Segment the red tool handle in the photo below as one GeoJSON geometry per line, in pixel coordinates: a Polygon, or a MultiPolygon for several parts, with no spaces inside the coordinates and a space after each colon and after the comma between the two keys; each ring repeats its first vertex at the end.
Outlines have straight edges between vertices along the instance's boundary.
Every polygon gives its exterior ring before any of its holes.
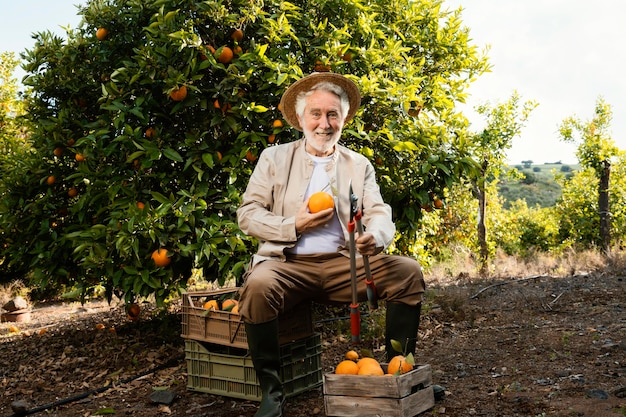
{"type": "Polygon", "coordinates": [[[358,301],[357,286],[356,261],[355,236],[355,222],[351,220],[348,224],[348,228],[350,236],[350,259],[351,283],[352,301],[350,305],[351,332],[352,336],[352,342],[356,344],[360,343],[360,314],[358,301]]]}
{"type": "Polygon", "coordinates": [[[360,312],[358,304],[350,304],[350,313],[351,325],[352,343],[356,344],[360,344],[360,312]]]}

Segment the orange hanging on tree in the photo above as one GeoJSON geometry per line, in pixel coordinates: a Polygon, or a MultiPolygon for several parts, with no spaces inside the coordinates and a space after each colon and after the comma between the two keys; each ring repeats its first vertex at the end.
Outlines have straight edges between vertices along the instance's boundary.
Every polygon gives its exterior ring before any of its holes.
{"type": "Polygon", "coordinates": [[[187,87],[183,85],[173,90],[170,94],[170,98],[175,101],[183,101],[187,96],[187,87]]]}
{"type": "Polygon", "coordinates": [[[151,257],[157,267],[164,267],[168,266],[171,262],[171,258],[169,257],[168,256],[168,252],[166,248],[159,248],[152,253],[151,257]]]}

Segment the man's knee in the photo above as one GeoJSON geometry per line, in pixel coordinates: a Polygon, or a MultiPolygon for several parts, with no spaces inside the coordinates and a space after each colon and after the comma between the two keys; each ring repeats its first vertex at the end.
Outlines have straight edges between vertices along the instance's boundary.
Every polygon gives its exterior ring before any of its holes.
{"type": "Polygon", "coordinates": [[[272,293],[272,281],[264,278],[266,277],[250,274],[245,280],[240,292],[240,300],[255,299],[268,299],[268,295],[272,293]]]}
{"type": "Polygon", "coordinates": [[[400,302],[411,305],[414,305],[422,301],[423,294],[425,290],[425,283],[422,270],[420,264],[413,258],[401,256],[394,256],[390,266],[391,267],[390,274],[392,278],[388,288],[388,293],[389,297],[387,301],[400,302]]]}
{"type": "Polygon", "coordinates": [[[245,275],[244,283],[242,289],[245,289],[245,293],[249,293],[252,295],[259,295],[264,294],[268,287],[268,280],[265,275],[259,274],[254,271],[251,271],[245,275]]]}
{"type": "Polygon", "coordinates": [[[240,313],[246,322],[255,323],[265,322],[277,317],[281,309],[283,302],[283,294],[276,282],[267,275],[256,268],[246,275],[244,283],[239,293],[240,313]]]}
{"type": "Polygon", "coordinates": [[[396,256],[394,266],[395,270],[395,274],[401,279],[416,280],[423,280],[423,274],[420,263],[412,258],[404,256],[396,256]]]}

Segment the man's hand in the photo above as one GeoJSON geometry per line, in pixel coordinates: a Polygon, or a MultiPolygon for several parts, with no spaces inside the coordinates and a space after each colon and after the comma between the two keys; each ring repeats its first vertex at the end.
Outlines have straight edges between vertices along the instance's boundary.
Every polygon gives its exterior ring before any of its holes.
{"type": "Polygon", "coordinates": [[[356,247],[357,251],[362,255],[370,256],[378,254],[383,249],[377,247],[375,239],[373,234],[365,232],[361,235],[357,236],[356,241],[355,239],[356,247]]]}
{"type": "Polygon", "coordinates": [[[319,227],[329,222],[332,218],[334,214],[334,208],[330,208],[314,213],[310,213],[308,209],[308,200],[303,203],[296,216],[295,223],[296,231],[299,235],[309,230],[319,227]]]}

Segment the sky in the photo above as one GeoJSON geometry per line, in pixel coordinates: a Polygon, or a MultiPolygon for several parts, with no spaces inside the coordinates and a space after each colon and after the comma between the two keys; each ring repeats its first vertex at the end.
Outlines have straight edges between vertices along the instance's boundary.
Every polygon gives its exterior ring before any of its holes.
{"type": "Polygon", "coordinates": [[[517,164],[526,159],[538,163],[553,162],[576,163],[576,145],[563,142],[558,136],[558,126],[567,118],[572,116],[584,121],[592,120],[596,101],[601,98],[612,107],[611,135],[619,149],[626,150],[626,78],[623,74],[626,58],[623,41],[626,37],[626,26],[623,22],[626,11],[626,3],[622,0],[597,0],[593,2],[576,0],[448,0],[444,4],[451,9],[463,8],[461,19],[469,29],[472,43],[480,47],[489,46],[488,56],[493,68],[471,85],[468,91],[470,95],[465,113],[470,119],[473,131],[480,131],[482,120],[472,110],[477,104],[505,102],[515,90],[520,94],[522,101],[532,100],[538,103],[521,134],[513,140],[511,149],[507,154],[508,163],[517,164]]]}
{"type": "MultiPolygon", "coordinates": [[[[472,123],[470,130],[479,132],[483,121],[473,110],[476,105],[487,103],[494,105],[508,100],[515,90],[520,94],[522,101],[534,100],[539,106],[533,111],[520,136],[513,139],[512,147],[507,153],[508,163],[517,164],[524,160],[531,160],[535,163],[560,162],[569,164],[576,163],[576,145],[563,142],[558,136],[558,125],[571,115],[585,121],[592,118],[596,101],[602,97],[613,109],[613,120],[611,126],[612,138],[620,149],[626,149],[626,77],[622,75],[626,55],[622,40],[626,38],[626,26],[622,21],[626,13],[626,2],[622,0],[596,0],[592,3],[584,0],[444,0],[443,7],[453,10],[463,7],[461,19],[470,31],[471,43],[481,48],[489,47],[488,56],[493,70],[481,76],[468,90],[470,97],[466,105],[461,107],[472,123]]],[[[62,36],[66,33],[61,26],[78,27],[80,21],[75,4],[86,4],[81,0],[0,0],[4,16],[12,16],[0,26],[0,51],[12,51],[18,54],[33,45],[32,33],[49,30],[62,36]]],[[[20,79],[24,74],[18,71],[15,76],[20,79]]]]}
{"type": "MultiPolygon", "coordinates": [[[[18,59],[20,54],[27,49],[31,49],[34,45],[33,33],[49,31],[65,38],[65,30],[61,27],[69,27],[74,29],[79,26],[81,19],[78,15],[77,5],[86,3],[82,0],[0,0],[0,4],[4,16],[2,25],[0,25],[0,52],[14,52],[18,59]]],[[[15,77],[20,81],[25,74],[19,67],[15,73],[15,77]]]]}

